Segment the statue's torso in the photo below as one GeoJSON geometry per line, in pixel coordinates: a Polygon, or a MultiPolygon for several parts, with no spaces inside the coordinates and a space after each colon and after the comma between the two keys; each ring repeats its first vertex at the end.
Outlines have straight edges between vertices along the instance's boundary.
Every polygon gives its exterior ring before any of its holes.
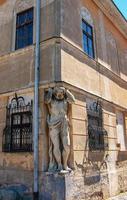
{"type": "Polygon", "coordinates": [[[50,106],[50,110],[49,123],[53,123],[51,124],[55,123],[53,124],[60,122],[63,118],[67,118],[67,110],[68,104],[66,100],[59,101],[55,100],[52,100],[50,106]]]}

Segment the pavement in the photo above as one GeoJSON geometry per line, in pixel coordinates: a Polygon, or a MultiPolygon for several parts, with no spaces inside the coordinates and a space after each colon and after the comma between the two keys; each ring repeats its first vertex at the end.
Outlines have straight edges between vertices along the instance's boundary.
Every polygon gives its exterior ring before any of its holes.
{"type": "Polygon", "coordinates": [[[27,187],[24,185],[19,184],[19,185],[17,184],[15,185],[4,185],[0,187],[0,200],[32,200],[32,195],[27,187]]]}
{"type": "Polygon", "coordinates": [[[123,194],[118,195],[120,196],[113,197],[107,200],[127,200],[127,193],[123,193],[123,194]]]}

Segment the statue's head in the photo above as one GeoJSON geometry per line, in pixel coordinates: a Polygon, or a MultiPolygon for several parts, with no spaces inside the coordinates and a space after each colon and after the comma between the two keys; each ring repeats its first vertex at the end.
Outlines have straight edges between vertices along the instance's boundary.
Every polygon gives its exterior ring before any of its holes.
{"type": "Polygon", "coordinates": [[[64,99],[65,95],[65,88],[63,87],[55,87],[54,90],[54,92],[53,92],[56,99],[60,100],[64,99]]]}

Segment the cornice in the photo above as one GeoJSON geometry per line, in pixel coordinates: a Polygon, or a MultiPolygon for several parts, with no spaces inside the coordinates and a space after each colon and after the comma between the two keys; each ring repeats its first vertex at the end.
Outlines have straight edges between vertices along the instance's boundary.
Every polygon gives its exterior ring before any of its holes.
{"type": "Polygon", "coordinates": [[[115,83],[122,88],[126,89],[127,91],[127,81],[122,78],[111,70],[107,68],[96,60],[91,59],[83,52],[85,51],[83,51],[72,44],[68,41],[63,38],[61,38],[61,43],[62,49],[68,53],[69,53],[69,55],[75,56],[75,54],[79,57],[81,61],[98,72],[100,74],[106,77],[111,80],[115,83]]]}
{"type": "Polygon", "coordinates": [[[109,19],[116,27],[124,36],[127,40],[127,21],[123,16],[120,11],[119,11],[115,5],[112,0],[93,0],[96,4],[109,19]]]}

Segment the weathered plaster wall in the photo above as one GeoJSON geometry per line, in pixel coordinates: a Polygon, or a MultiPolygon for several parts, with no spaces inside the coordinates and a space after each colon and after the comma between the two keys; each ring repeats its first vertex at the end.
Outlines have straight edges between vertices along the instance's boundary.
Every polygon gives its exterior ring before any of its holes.
{"type": "MultiPolygon", "coordinates": [[[[74,159],[74,163],[76,171],[75,170],[74,178],[75,188],[80,188],[80,191],[76,191],[80,196],[81,199],[95,199],[106,199],[110,196],[113,196],[126,191],[126,181],[125,181],[127,173],[126,168],[126,159],[127,151],[119,151],[117,144],[118,142],[117,138],[116,123],[116,107],[112,104],[108,103],[104,101],[102,102],[103,112],[103,125],[108,134],[108,149],[105,149],[105,151],[89,151],[88,144],[88,124],[86,106],[86,99],[89,98],[97,99],[93,96],[90,96],[86,93],[82,94],[77,92],[73,92],[76,98],[76,101],[74,105],[72,105],[72,113],[73,135],[73,141],[74,159]]],[[[76,196],[73,196],[73,198],[76,199],[76,196]]]]}
{"type": "MultiPolygon", "coordinates": [[[[21,50],[19,50],[8,55],[2,56],[0,58],[0,85],[1,83],[0,93],[4,93],[17,90],[23,88],[25,88],[32,87],[34,83],[34,47],[31,46],[21,50]]],[[[55,39],[48,42],[48,41],[41,45],[40,56],[41,54],[40,65],[40,84],[46,84],[59,80],[61,76],[60,73],[60,64],[59,66],[60,58],[60,49],[59,44],[57,44],[55,39]]]]}
{"type": "MultiPolygon", "coordinates": [[[[48,161],[48,132],[46,122],[47,111],[44,102],[44,89],[50,86],[54,86],[57,81],[66,87],[72,90],[76,98],[76,103],[72,105],[71,116],[71,140],[72,140],[70,165],[75,166],[76,171],[72,179],[77,188],[81,185],[80,189],[82,200],[84,197],[84,190],[86,200],[91,199],[95,200],[96,195],[98,200],[102,198],[102,194],[105,198],[126,190],[125,180],[126,176],[126,152],[119,152],[117,145],[116,122],[116,109],[126,110],[127,106],[127,96],[126,75],[126,39],[113,25],[92,0],[71,0],[67,1],[63,0],[42,0],[41,17],[41,57],[40,80],[41,87],[40,90],[40,115],[39,119],[40,123],[39,136],[39,166],[40,172],[47,171],[48,161]],[[93,98],[100,97],[103,101],[103,119],[104,127],[108,133],[109,150],[103,152],[92,152],[88,151],[88,125],[86,109],[86,99],[89,95],[93,98]],[[80,11],[83,6],[89,9],[94,23],[94,29],[96,45],[95,49],[96,59],[94,60],[88,58],[83,52],[82,47],[81,15],[80,11]],[[110,41],[107,37],[110,33],[112,37],[110,41]],[[61,29],[61,38],[54,38],[60,36],[60,27],[61,29]],[[114,190],[111,190],[113,184],[115,184],[114,190]],[[107,161],[105,155],[109,155],[107,161]],[[60,18],[60,10],[62,15],[60,18]],[[116,59],[112,59],[115,55],[116,59]],[[121,80],[120,76],[125,80],[121,80]]],[[[10,0],[0,6],[0,14],[3,18],[0,22],[0,37],[1,43],[0,56],[0,91],[1,95],[0,100],[0,141],[2,145],[2,136],[6,118],[6,106],[11,92],[18,91],[19,94],[33,96],[33,88],[31,92],[27,88],[32,88],[34,81],[34,46],[32,46],[13,52],[15,38],[14,34],[15,28],[15,13],[35,5],[35,1],[26,0],[20,1],[12,0],[10,5],[10,0]],[[24,92],[19,91],[24,88],[24,92]],[[8,16],[4,15],[8,12],[8,16]]],[[[17,154],[19,153],[10,154],[2,153],[2,148],[0,148],[0,183],[22,182],[32,187],[33,179],[33,154],[27,153],[17,154]]],[[[127,124],[127,119],[124,123],[127,124]]]]}
{"type": "MultiPolygon", "coordinates": [[[[0,99],[0,144],[1,142],[0,149],[0,182],[1,186],[3,184],[9,183],[7,184],[20,183],[25,184],[29,186],[30,188],[32,187],[33,177],[32,179],[33,163],[33,154],[31,153],[6,153],[2,152],[2,147],[3,131],[6,125],[6,106],[8,105],[10,96],[11,97],[14,97],[14,93],[8,93],[8,95],[1,96],[0,99]]],[[[18,95],[27,96],[33,99],[33,92],[28,90],[24,91],[20,91],[19,90],[18,95]]]]}
{"type": "MultiPolygon", "coordinates": [[[[0,30],[1,30],[0,34],[1,46],[0,51],[0,55],[4,55],[9,53],[15,50],[15,40],[16,34],[15,36],[16,26],[16,17],[17,13],[21,12],[28,9],[32,7],[34,8],[34,25],[33,23],[34,30],[33,39],[33,43],[35,43],[35,37],[36,33],[35,29],[36,21],[36,11],[35,13],[36,1],[34,0],[11,0],[7,0],[0,5],[0,30]]],[[[41,31],[40,29],[41,42],[49,39],[53,37],[57,37],[59,36],[60,28],[60,1],[58,0],[52,0],[44,1],[46,0],[41,0],[41,31]]]]}
{"type": "Polygon", "coordinates": [[[109,79],[109,74],[104,70],[106,69],[101,69],[99,65],[95,64],[97,63],[92,60],[89,60],[79,51],[72,47],[69,47],[64,41],[62,48],[65,50],[62,50],[61,54],[62,80],[81,89],[105,99],[106,100],[112,102],[117,105],[122,107],[127,108],[127,104],[126,99],[127,98],[126,83],[122,83],[122,86],[121,83],[120,79],[116,80],[112,75],[111,79],[109,79]]]}
{"type": "MultiPolygon", "coordinates": [[[[65,0],[62,0],[62,4],[61,5],[62,9],[61,14],[62,12],[61,21],[61,36],[66,42],[70,44],[70,49],[72,44],[74,46],[77,48],[82,52],[79,54],[83,54],[82,31],[81,25],[82,21],[82,12],[83,8],[88,9],[89,12],[93,21],[94,27],[93,25],[94,36],[95,60],[102,64],[102,65],[121,77],[122,79],[127,80],[126,75],[126,56],[127,38],[120,31],[115,25],[116,19],[114,20],[115,22],[110,21],[110,20],[105,14],[97,5],[93,0],[88,1],[88,0],[73,1],[71,0],[65,3],[65,0]]],[[[88,14],[86,12],[86,19],[87,21],[87,16],[88,14]]],[[[108,5],[111,3],[107,3],[108,5]]],[[[122,26],[119,27],[122,28],[122,26]]],[[[71,51],[70,54],[72,54],[71,51]]]]}
{"type": "MultiPolygon", "coordinates": [[[[0,100],[0,111],[1,115],[0,120],[0,139],[1,143],[0,154],[0,184],[9,183],[7,184],[20,183],[27,185],[32,189],[33,185],[33,153],[2,153],[2,146],[3,130],[5,126],[6,122],[6,107],[11,96],[13,96],[16,91],[20,95],[24,96],[25,95],[32,96],[32,100],[33,98],[34,72],[34,56],[35,52],[34,45],[21,49],[14,51],[15,41],[15,33],[16,13],[20,12],[31,7],[35,7],[35,1],[28,0],[23,1],[17,0],[12,0],[10,5],[10,0],[0,5],[0,16],[2,16],[0,23],[0,38],[1,42],[0,55],[0,73],[1,87],[0,91],[1,95],[0,100]],[[4,14],[8,12],[8,15],[4,14]]],[[[41,57],[40,64],[40,84],[46,84],[48,88],[48,83],[52,83],[56,80],[60,80],[60,47],[59,40],[54,39],[52,38],[58,36],[60,30],[59,27],[59,22],[60,18],[59,15],[60,11],[59,6],[59,1],[49,0],[41,0],[41,42],[43,39],[43,44],[41,43],[40,53],[41,57]]],[[[46,108],[44,105],[44,90],[40,88],[40,105],[39,116],[40,125],[39,134],[39,171],[46,171],[48,164],[48,142],[46,122],[46,108]]],[[[35,29],[34,31],[34,43],[35,41],[35,29]]],[[[34,28],[35,26],[35,16],[34,18],[34,28]]]]}

